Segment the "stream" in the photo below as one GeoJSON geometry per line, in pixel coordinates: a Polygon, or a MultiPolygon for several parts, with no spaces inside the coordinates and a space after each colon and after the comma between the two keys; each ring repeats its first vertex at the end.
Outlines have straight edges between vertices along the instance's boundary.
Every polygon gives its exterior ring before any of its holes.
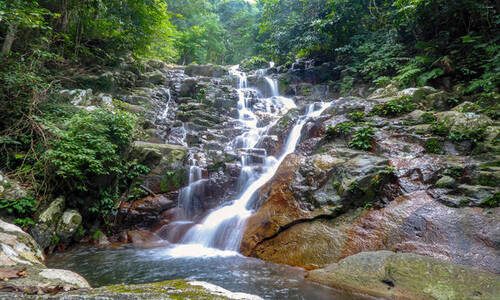
{"type": "MultiPolygon", "coordinates": [[[[100,286],[121,283],[142,283],[181,278],[212,283],[232,291],[253,294],[266,299],[360,299],[360,297],[346,294],[304,280],[305,271],[299,268],[269,263],[240,255],[238,251],[247,220],[252,214],[256,204],[258,191],[273,178],[281,163],[287,155],[294,152],[300,141],[302,129],[309,120],[319,116],[329,107],[331,103],[316,103],[308,105],[289,132],[280,152],[276,156],[268,155],[265,149],[259,148],[259,142],[287,111],[297,107],[293,100],[280,96],[277,80],[267,77],[263,78],[268,85],[271,95],[265,96],[255,88],[248,87],[246,74],[233,67],[229,72],[238,79],[237,91],[239,99],[237,106],[242,133],[226,146],[226,151],[239,154],[241,169],[239,189],[239,196],[235,199],[225,201],[223,205],[205,214],[204,218],[200,219],[196,210],[197,201],[203,200],[203,195],[196,194],[203,191],[205,180],[202,176],[203,162],[201,154],[190,150],[189,184],[180,191],[178,202],[179,212],[172,222],[160,231],[173,233],[184,232],[180,238],[174,239],[164,236],[171,244],[163,248],[141,249],[126,247],[115,249],[78,248],[69,252],[56,254],[48,260],[49,267],[70,269],[81,274],[94,286],[100,286]],[[272,121],[262,123],[261,116],[265,116],[272,121]],[[253,98],[255,94],[260,95],[257,99],[253,98]],[[255,161],[256,153],[260,159],[255,161]]],[[[162,116],[167,117],[171,102],[170,90],[162,116]]]]}

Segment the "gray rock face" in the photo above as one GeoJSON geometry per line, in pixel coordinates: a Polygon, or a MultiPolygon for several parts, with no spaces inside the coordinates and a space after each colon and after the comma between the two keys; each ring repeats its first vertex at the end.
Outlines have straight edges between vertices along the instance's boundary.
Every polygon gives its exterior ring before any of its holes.
{"type": "MultiPolygon", "coordinates": [[[[86,280],[79,275],[71,271],[54,269],[47,269],[43,263],[44,258],[41,250],[33,238],[18,227],[12,224],[7,223],[0,219],[0,299],[12,299],[16,294],[1,294],[5,291],[14,292],[20,292],[30,294],[37,294],[50,293],[90,287],[86,280]]],[[[49,213],[44,216],[48,217],[49,213]]]]}

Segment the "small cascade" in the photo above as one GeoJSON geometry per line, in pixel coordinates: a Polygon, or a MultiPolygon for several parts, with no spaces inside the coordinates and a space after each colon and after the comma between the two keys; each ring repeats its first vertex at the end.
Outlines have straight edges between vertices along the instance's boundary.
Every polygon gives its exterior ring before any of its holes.
{"type": "Polygon", "coordinates": [[[198,165],[198,161],[192,157],[190,159],[189,178],[188,185],[181,190],[179,194],[178,201],[178,206],[181,210],[181,214],[180,219],[188,219],[192,218],[197,210],[197,203],[199,202],[194,199],[197,195],[203,195],[203,190],[202,192],[203,187],[202,168],[198,165]]]}
{"type": "MultiPolygon", "coordinates": [[[[256,146],[269,129],[278,121],[280,116],[296,106],[292,99],[279,96],[278,84],[275,79],[265,77],[271,89],[273,96],[269,98],[259,98],[256,103],[252,101],[251,94],[256,91],[248,87],[248,81],[245,73],[239,71],[237,66],[231,69],[231,74],[238,78],[238,108],[240,124],[244,130],[228,147],[228,151],[234,150],[240,157],[241,171],[239,182],[240,192],[239,197],[212,211],[200,222],[189,228],[176,247],[168,250],[170,256],[195,256],[216,254],[221,255],[221,250],[228,255],[234,255],[239,249],[247,218],[252,214],[259,189],[272,179],[286,156],[294,152],[301,136],[301,132],[304,126],[309,120],[322,114],[329,105],[324,103],[309,105],[304,115],[301,116],[290,132],[283,149],[278,157],[268,156],[265,149],[261,149],[256,146]],[[265,112],[274,116],[275,121],[259,128],[259,117],[254,111],[259,105],[264,108],[265,112]]],[[[195,190],[203,185],[202,172],[196,162],[192,162],[190,168],[189,185],[180,192],[179,199],[179,206],[182,210],[185,222],[194,216],[192,212],[196,212],[196,203],[195,194],[199,195],[195,190]]]]}
{"type": "Polygon", "coordinates": [[[168,87],[165,91],[165,92],[167,96],[167,101],[164,109],[161,115],[161,119],[166,119],[168,117],[168,113],[170,108],[172,98],[170,89],[168,87]]]}
{"type": "Polygon", "coordinates": [[[264,77],[270,88],[272,98],[273,97],[278,97],[279,95],[278,81],[277,80],[267,76],[264,77]]]}

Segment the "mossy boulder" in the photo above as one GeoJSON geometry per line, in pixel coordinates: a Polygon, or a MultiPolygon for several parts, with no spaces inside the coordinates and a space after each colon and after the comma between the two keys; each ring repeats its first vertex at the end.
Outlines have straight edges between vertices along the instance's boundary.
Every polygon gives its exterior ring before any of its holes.
{"type": "Polygon", "coordinates": [[[144,177],[142,184],[154,193],[158,193],[171,191],[175,188],[180,187],[185,182],[181,180],[182,174],[185,174],[184,167],[184,162],[187,156],[187,148],[182,146],[169,144],[152,143],[140,141],[137,141],[133,143],[131,154],[138,162],[149,167],[152,171],[144,177]]]}
{"type": "Polygon", "coordinates": [[[328,266],[323,269],[311,271],[307,279],[336,288],[389,299],[496,299],[500,291],[500,276],[468,267],[452,264],[445,261],[410,253],[396,253],[388,251],[379,251],[375,252],[363,252],[346,258],[337,263],[328,266]]]}
{"type": "Polygon", "coordinates": [[[222,66],[209,64],[205,65],[201,65],[191,64],[185,68],[185,74],[189,76],[193,76],[214,77],[221,77],[228,74],[228,69],[222,66]]]}
{"type": "Polygon", "coordinates": [[[33,237],[38,243],[42,249],[49,247],[57,236],[57,228],[65,207],[65,200],[62,196],[52,201],[46,209],[41,212],[36,220],[36,225],[32,228],[31,228],[30,232],[33,237]]]}

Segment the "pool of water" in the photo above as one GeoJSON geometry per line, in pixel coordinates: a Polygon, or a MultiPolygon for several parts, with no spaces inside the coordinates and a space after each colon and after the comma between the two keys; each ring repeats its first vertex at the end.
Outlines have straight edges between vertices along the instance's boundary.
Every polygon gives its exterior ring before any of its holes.
{"type": "Polygon", "coordinates": [[[127,284],[152,282],[173,279],[185,278],[189,280],[203,281],[218,285],[233,292],[242,292],[260,296],[265,299],[309,299],[320,300],[325,299],[348,300],[369,298],[341,292],[304,280],[305,271],[299,268],[274,264],[228,252],[214,253],[207,253],[202,256],[181,256],[182,249],[157,248],[151,249],[140,249],[128,247],[124,247],[117,249],[102,249],[90,247],[80,247],[64,253],[55,254],[48,259],[47,265],[52,268],[63,268],[72,270],[84,276],[94,288],[105,285],[123,283],[127,284]]]}

